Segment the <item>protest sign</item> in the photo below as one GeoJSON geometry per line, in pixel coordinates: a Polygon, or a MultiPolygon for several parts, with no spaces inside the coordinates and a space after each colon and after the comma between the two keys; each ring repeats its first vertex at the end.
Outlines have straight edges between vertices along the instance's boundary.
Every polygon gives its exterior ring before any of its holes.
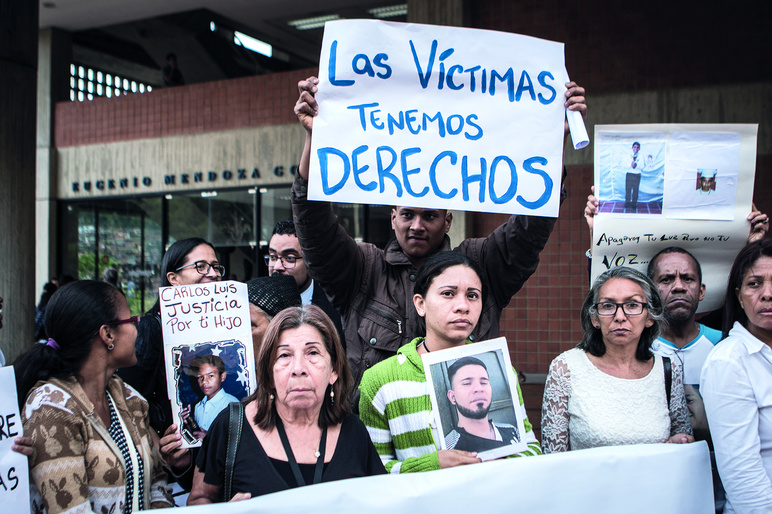
{"type": "Polygon", "coordinates": [[[657,444],[594,448],[549,455],[500,460],[427,472],[357,478],[296,488],[244,501],[196,507],[195,513],[252,514],[283,512],[334,512],[338,514],[393,514],[399,512],[413,512],[509,514],[513,512],[533,512],[543,514],[596,514],[600,512],[634,514],[714,513],[712,481],[708,446],[704,441],[691,444],[657,444]],[[663,469],[671,477],[688,477],[684,480],[663,479],[663,469]]]}
{"type": "Polygon", "coordinates": [[[184,447],[200,446],[203,437],[217,414],[231,402],[243,399],[254,391],[256,384],[254,355],[246,284],[233,281],[225,281],[159,288],[159,292],[168,392],[171,402],[174,421],[179,427],[184,447]]]}
{"type": "Polygon", "coordinates": [[[29,467],[27,457],[11,450],[15,438],[23,435],[22,426],[17,400],[16,383],[13,366],[0,367],[0,383],[6,384],[6,394],[0,396],[0,498],[5,508],[10,512],[28,512],[30,508],[29,487],[29,467]]]}
{"type": "Polygon", "coordinates": [[[568,77],[565,69],[563,44],[519,35],[483,30],[364,20],[327,22],[322,47],[318,91],[319,115],[314,119],[308,199],[339,202],[395,205],[557,217],[559,206],[565,112],[563,105],[568,77]]]}
{"type": "Polygon", "coordinates": [[[707,312],[723,306],[727,276],[737,252],[747,243],[750,227],[746,217],[751,212],[756,156],[756,125],[714,125],[660,124],[656,125],[600,125],[595,127],[595,191],[600,204],[593,228],[591,283],[604,271],[619,266],[629,266],[645,273],[651,257],[666,247],[677,246],[690,251],[701,264],[706,293],[698,312],[707,312]]]}
{"type": "Polygon", "coordinates": [[[500,338],[429,353],[422,355],[427,382],[432,385],[430,392],[432,408],[440,435],[439,440],[441,449],[456,449],[466,451],[475,451],[482,460],[490,460],[528,450],[527,444],[523,438],[525,432],[517,390],[517,379],[512,368],[506,338],[500,338]]]}

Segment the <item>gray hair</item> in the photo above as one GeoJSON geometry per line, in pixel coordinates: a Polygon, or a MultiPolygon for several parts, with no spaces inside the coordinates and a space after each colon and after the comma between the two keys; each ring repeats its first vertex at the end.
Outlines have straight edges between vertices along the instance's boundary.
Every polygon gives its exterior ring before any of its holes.
{"type": "Polygon", "coordinates": [[[593,325],[592,320],[598,315],[596,307],[600,290],[607,281],[616,278],[629,280],[641,287],[646,299],[648,317],[654,321],[652,327],[646,327],[641,335],[636,351],[636,360],[647,361],[652,357],[651,348],[652,343],[660,336],[660,326],[664,319],[662,301],[658,290],[650,278],[637,270],[627,267],[616,267],[600,275],[595,281],[583,303],[581,313],[581,323],[583,331],[583,337],[578,347],[595,356],[599,357],[605,354],[606,349],[601,330],[593,325]]]}

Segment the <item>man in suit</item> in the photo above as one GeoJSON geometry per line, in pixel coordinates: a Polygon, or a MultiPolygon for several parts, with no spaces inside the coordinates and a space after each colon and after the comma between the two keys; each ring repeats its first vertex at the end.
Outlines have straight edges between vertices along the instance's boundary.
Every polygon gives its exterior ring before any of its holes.
{"type": "Polygon", "coordinates": [[[346,347],[340,314],[332,305],[323,289],[315,283],[309,274],[301,253],[300,244],[295,231],[293,220],[285,220],[278,222],[273,231],[269,244],[268,254],[265,259],[269,269],[269,275],[284,274],[291,276],[295,279],[302,301],[303,305],[313,304],[321,308],[333,321],[344,348],[346,347]]]}

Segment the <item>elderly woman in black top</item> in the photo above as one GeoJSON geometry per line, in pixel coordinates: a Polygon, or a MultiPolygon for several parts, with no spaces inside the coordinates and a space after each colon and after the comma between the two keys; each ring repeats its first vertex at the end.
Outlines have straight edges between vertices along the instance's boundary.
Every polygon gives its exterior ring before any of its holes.
{"type": "Polygon", "coordinates": [[[363,425],[353,414],[348,401],[351,378],[341,344],[332,322],[319,308],[312,306],[287,308],[277,315],[268,326],[259,351],[257,365],[257,392],[245,400],[242,421],[244,427],[237,448],[232,477],[232,495],[224,498],[225,466],[229,424],[239,422],[224,411],[215,421],[201,447],[188,506],[226,500],[235,501],[309,484],[386,473],[363,425]]]}

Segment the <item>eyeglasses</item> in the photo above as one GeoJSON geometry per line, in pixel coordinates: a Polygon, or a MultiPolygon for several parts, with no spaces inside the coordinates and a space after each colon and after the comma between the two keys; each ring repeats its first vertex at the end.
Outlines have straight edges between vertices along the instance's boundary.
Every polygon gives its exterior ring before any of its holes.
{"type": "Polygon", "coordinates": [[[218,263],[209,263],[202,260],[181,267],[176,269],[175,272],[178,272],[182,270],[187,268],[194,267],[197,272],[202,275],[207,275],[212,268],[221,276],[225,276],[225,267],[218,263]]]}
{"type": "Polygon", "coordinates": [[[137,327],[140,321],[140,316],[135,316],[126,319],[120,320],[116,320],[109,323],[111,325],[115,326],[123,324],[130,323],[137,327]]]}
{"type": "Polygon", "coordinates": [[[281,256],[270,254],[264,257],[266,264],[271,268],[276,266],[277,261],[281,261],[285,269],[291,269],[295,267],[297,260],[302,259],[302,256],[298,256],[292,255],[281,256]]]}
{"type": "Polygon", "coordinates": [[[622,303],[606,302],[596,303],[595,306],[598,314],[604,316],[615,316],[620,306],[622,309],[624,314],[630,316],[634,316],[642,314],[644,309],[648,307],[648,305],[640,302],[631,301],[622,303]]]}

